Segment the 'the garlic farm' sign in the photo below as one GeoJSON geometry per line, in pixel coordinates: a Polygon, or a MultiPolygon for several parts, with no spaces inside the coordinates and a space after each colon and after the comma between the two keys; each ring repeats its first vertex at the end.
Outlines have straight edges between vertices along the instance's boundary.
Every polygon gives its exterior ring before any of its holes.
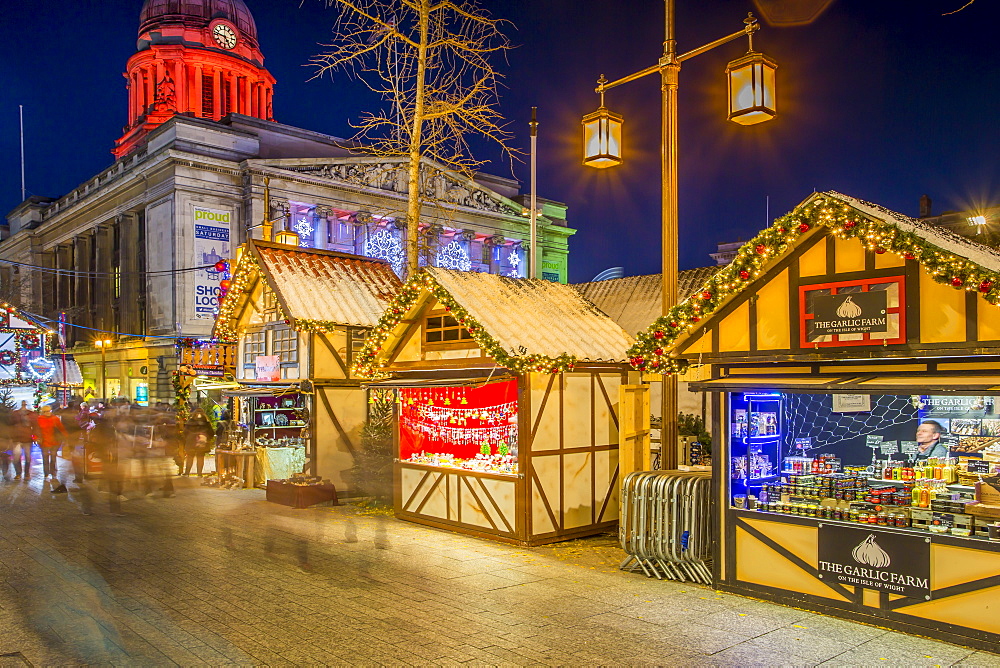
{"type": "Polygon", "coordinates": [[[930,538],[867,528],[821,523],[819,527],[818,550],[818,563],[819,577],[851,588],[856,587],[886,591],[892,594],[930,600],[930,538]]]}
{"type": "Polygon", "coordinates": [[[876,332],[885,332],[887,328],[887,293],[883,291],[870,291],[828,295],[817,295],[813,297],[812,311],[813,317],[810,322],[811,336],[854,334],[876,332]]]}

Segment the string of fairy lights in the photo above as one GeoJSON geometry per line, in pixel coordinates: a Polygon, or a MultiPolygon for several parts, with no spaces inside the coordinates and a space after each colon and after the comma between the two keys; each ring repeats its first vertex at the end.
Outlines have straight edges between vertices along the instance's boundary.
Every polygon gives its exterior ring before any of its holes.
{"type": "Polygon", "coordinates": [[[826,227],[838,239],[859,239],[865,247],[877,254],[893,253],[906,260],[918,262],[935,281],[957,289],[980,293],[990,304],[1000,304],[1000,274],[985,268],[971,260],[951,253],[892,223],[867,216],[845,202],[830,197],[818,197],[780,218],[740,248],[732,262],[715,273],[698,292],[679,303],[637,335],[637,341],[627,352],[631,366],[638,370],[666,374],[683,374],[691,364],[688,360],[674,357],[671,348],[675,341],[695,328],[701,320],[715,312],[733,296],[745,289],[759,277],[768,263],[785,252],[791,244],[815,227],[826,227]]]}

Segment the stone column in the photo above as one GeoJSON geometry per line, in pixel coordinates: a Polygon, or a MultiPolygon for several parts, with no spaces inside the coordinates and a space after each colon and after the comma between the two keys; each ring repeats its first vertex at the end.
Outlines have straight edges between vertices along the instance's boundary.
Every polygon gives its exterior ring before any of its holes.
{"type": "Polygon", "coordinates": [[[228,113],[238,112],[238,104],[239,96],[238,77],[234,74],[230,74],[228,83],[230,92],[230,104],[228,109],[228,113]]]}
{"type": "Polygon", "coordinates": [[[223,116],[223,74],[220,69],[216,69],[214,73],[214,89],[213,112],[213,120],[217,120],[223,116]]]}
{"type": "Polygon", "coordinates": [[[75,271],[80,272],[74,275],[73,297],[72,301],[77,310],[74,321],[86,327],[93,327],[93,312],[91,300],[92,294],[91,288],[93,279],[87,272],[93,271],[92,255],[93,251],[92,243],[93,235],[89,233],[74,237],[75,271]]]}
{"type": "Polygon", "coordinates": [[[146,78],[145,87],[145,107],[148,108],[152,104],[155,97],[155,84],[156,68],[145,68],[144,73],[146,78]]]}
{"type": "Polygon", "coordinates": [[[133,123],[136,116],[135,109],[136,111],[136,104],[134,96],[134,88],[131,74],[125,74],[128,99],[128,121],[127,126],[130,127],[133,123]]]}
{"type": "Polygon", "coordinates": [[[103,223],[95,228],[95,265],[94,270],[97,274],[94,283],[95,287],[91,304],[96,317],[95,327],[107,331],[114,331],[112,306],[114,293],[112,280],[113,232],[111,223],[103,223]]]}
{"type": "Polygon", "coordinates": [[[182,60],[178,59],[174,63],[175,99],[175,109],[177,113],[181,113],[189,111],[189,103],[187,67],[182,60]]]}
{"type": "Polygon", "coordinates": [[[201,65],[194,65],[194,71],[192,97],[192,109],[196,117],[200,118],[204,118],[203,103],[203,71],[201,65]]]}
{"type": "Polygon", "coordinates": [[[484,241],[484,245],[487,246],[489,254],[489,273],[496,274],[500,273],[500,263],[497,259],[496,254],[496,248],[503,247],[506,241],[505,237],[502,235],[493,235],[484,241]]]}

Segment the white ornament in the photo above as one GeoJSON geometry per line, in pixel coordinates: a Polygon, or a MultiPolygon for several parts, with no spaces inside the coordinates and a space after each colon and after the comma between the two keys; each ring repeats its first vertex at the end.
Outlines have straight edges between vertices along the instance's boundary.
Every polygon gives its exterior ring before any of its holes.
{"type": "Polygon", "coordinates": [[[511,251],[508,261],[511,266],[516,270],[520,263],[520,259],[519,255],[516,249],[511,251]]]}
{"type": "Polygon", "coordinates": [[[403,248],[399,239],[388,230],[384,228],[377,231],[369,237],[365,244],[364,254],[368,257],[375,259],[382,259],[388,261],[397,275],[403,275],[403,248]]]}
{"type": "Polygon", "coordinates": [[[438,267],[450,269],[455,269],[463,271],[468,271],[472,268],[472,263],[468,254],[462,246],[456,241],[451,241],[437,253],[436,263],[438,267]]]}
{"type": "Polygon", "coordinates": [[[311,242],[314,230],[314,228],[307,218],[303,217],[296,222],[293,227],[295,232],[299,235],[301,247],[311,247],[311,242]]]}

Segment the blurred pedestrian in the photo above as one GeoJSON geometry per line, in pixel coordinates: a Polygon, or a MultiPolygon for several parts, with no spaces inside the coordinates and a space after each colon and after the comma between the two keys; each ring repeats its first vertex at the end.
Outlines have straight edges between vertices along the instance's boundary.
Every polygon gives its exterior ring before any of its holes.
{"type": "Polygon", "coordinates": [[[60,446],[68,440],[69,435],[59,416],[53,413],[51,405],[46,405],[41,408],[41,413],[36,419],[38,427],[37,438],[42,453],[43,477],[57,478],[57,453],[60,446]]]}
{"type": "Polygon", "coordinates": [[[12,412],[8,405],[0,405],[0,469],[2,469],[2,474],[4,481],[9,480],[9,472],[13,457],[12,451],[13,451],[12,429],[13,417],[12,412]]]}
{"type": "Polygon", "coordinates": [[[68,435],[62,451],[63,458],[70,460],[74,475],[74,482],[79,482],[82,476],[76,465],[76,458],[78,453],[78,449],[82,444],[83,431],[77,420],[79,410],[77,402],[70,401],[65,408],[54,411],[56,415],[60,417],[68,435]]]}
{"type": "Polygon", "coordinates": [[[26,481],[30,479],[30,474],[34,427],[33,411],[29,409],[26,401],[22,401],[20,408],[15,411],[12,417],[11,436],[13,443],[13,452],[15,475],[15,480],[22,480],[22,454],[23,456],[23,479],[26,481]]]}
{"type": "Polygon", "coordinates": [[[193,463],[197,462],[197,474],[200,478],[203,474],[205,454],[211,449],[214,436],[214,431],[205,413],[201,408],[197,408],[184,425],[185,469],[185,476],[190,475],[193,463]]]}
{"type": "MultiPolygon", "coordinates": [[[[173,476],[180,473],[180,466],[176,464],[180,445],[180,434],[177,427],[176,416],[167,410],[167,404],[159,403],[153,419],[154,441],[158,450],[157,454],[160,459],[164,482],[162,489],[164,496],[168,498],[174,496],[173,476]]],[[[183,465],[183,458],[179,461],[183,465]]]]}

